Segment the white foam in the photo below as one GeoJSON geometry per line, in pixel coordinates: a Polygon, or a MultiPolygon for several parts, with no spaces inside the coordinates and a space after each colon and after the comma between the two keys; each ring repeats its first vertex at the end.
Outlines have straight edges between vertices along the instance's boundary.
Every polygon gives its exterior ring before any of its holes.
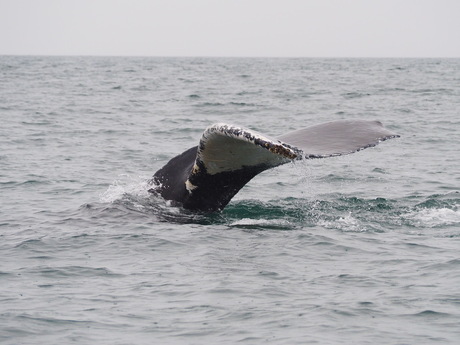
{"type": "Polygon", "coordinates": [[[256,227],[260,226],[267,227],[282,227],[289,226],[292,224],[288,221],[283,219],[275,219],[277,220],[269,219],[259,219],[243,218],[238,220],[237,220],[232,223],[231,226],[242,227],[256,227]]]}
{"type": "Polygon", "coordinates": [[[326,228],[337,229],[344,231],[356,232],[360,232],[365,231],[365,229],[361,222],[356,218],[352,216],[351,212],[347,215],[339,218],[339,219],[331,221],[323,220],[318,220],[318,225],[322,226],[326,228]]]}
{"type": "Polygon", "coordinates": [[[460,210],[455,210],[447,208],[440,208],[438,209],[427,209],[417,210],[412,212],[407,215],[407,219],[415,226],[430,227],[430,228],[460,224],[460,210]]]}

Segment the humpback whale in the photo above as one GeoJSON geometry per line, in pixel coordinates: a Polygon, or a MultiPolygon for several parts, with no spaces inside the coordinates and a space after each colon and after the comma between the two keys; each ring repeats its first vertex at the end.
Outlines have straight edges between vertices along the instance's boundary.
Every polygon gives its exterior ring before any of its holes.
{"type": "Polygon", "coordinates": [[[159,194],[165,199],[192,211],[211,212],[222,210],[246,183],[263,171],[296,160],[333,157],[352,153],[376,145],[380,142],[399,136],[383,127],[382,123],[378,121],[351,120],[329,122],[294,131],[272,139],[252,130],[231,125],[219,123],[212,125],[205,129],[198,144],[172,159],[163,167],[155,173],[151,181],[154,187],[149,189],[149,192],[159,194]]]}

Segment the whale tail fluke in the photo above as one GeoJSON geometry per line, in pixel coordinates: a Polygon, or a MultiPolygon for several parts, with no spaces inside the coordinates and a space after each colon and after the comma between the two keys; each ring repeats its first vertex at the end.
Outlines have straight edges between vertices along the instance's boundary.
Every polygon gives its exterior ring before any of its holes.
{"type": "Polygon", "coordinates": [[[366,148],[376,146],[379,142],[400,136],[384,128],[380,121],[350,120],[343,120],[329,122],[287,133],[277,139],[287,142],[292,145],[303,151],[304,158],[323,158],[344,155],[359,151],[366,148]]]}
{"type": "Polygon", "coordinates": [[[215,124],[205,130],[198,145],[173,158],[162,168],[154,174],[153,181],[156,187],[150,190],[169,200],[180,203],[185,208],[199,211],[210,212],[223,209],[237,192],[256,175],[265,170],[299,159],[324,158],[352,153],[375,145],[384,140],[397,137],[397,135],[389,131],[378,121],[350,120],[352,121],[334,121],[285,134],[277,139],[270,139],[255,131],[225,124],[215,124]]]}

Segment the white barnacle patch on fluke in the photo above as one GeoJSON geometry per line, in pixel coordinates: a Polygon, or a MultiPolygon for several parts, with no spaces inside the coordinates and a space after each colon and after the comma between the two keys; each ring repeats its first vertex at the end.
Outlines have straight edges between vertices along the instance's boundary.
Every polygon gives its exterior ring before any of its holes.
{"type": "Polygon", "coordinates": [[[298,158],[300,151],[277,140],[270,139],[255,131],[225,124],[214,124],[205,130],[200,141],[197,156],[197,160],[203,163],[207,173],[212,175],[222,172],[234,171],[249,167],[261,166],[274,167],[285,163],[294,159],[298,158]]]}
{"type": "Polygon", "coordinates": [[[190,173],[194,174],[198,174],[200,170],[199,166],[195,163],[192,169],[192,172],[190,173]]]}
{"type": "Polygon", "coordinates": [[[188,178],[185,183],[186,188],[189,193],[193,193],[191,192],[197,188],[197,186],[192,184],[188,178]]]}

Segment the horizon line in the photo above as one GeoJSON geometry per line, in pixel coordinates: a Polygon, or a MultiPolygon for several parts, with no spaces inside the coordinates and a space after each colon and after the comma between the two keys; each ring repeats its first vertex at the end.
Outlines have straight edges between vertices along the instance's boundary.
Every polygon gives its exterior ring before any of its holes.
{"type": "Polygon", "coordinates": [[[246,55],[135,55],[137,54],[129,55],[97,54],[22,54],[0,53],[0,56],[23,57],[100,57],[123,58],[236,58],[259,59],[267,59],[271,58],[276,59],[456,59],[460,58],[455,56],[344,56],[276,56],[262,55],[258,56],[252,55],[244,56],[246,55]]]}

